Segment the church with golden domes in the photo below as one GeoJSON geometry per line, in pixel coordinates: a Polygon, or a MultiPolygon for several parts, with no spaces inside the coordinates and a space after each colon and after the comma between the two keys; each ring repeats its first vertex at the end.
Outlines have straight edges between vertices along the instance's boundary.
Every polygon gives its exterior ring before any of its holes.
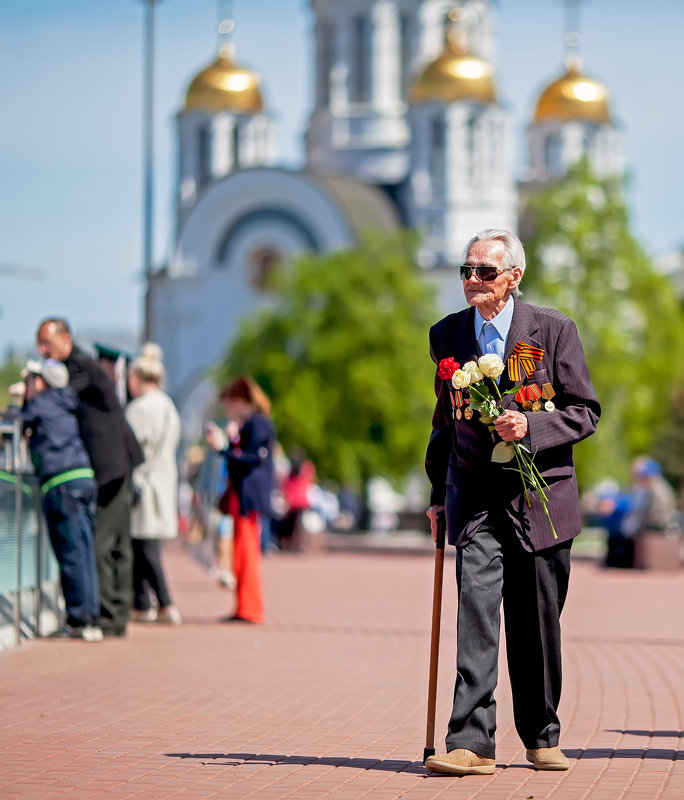
{"type": "Polygon", "coordinates": [[[409,226],[422,234],[416,262],[426,279],[437,286],[445,314],[465,305],[457,270],[466,244],[475,231],[495,227],[517,230],[521,194],[564,174],[570,165],[586,156],[598,175],[621,174],[623,167],[618,131],[612,119],[606,86],[585,74],[578,58],[568,59],[564,73],[542,91],[527,130],[528,160],[521,179],[514,163],[509,113],[497,90],[492,29],[493,3],[483,0],[311,0],[315,40],[315,96],[306,136],[307,166],[297,171],[278,167],[272,120],[263,98],[259,75],[242,67],[232,45],[223,43],[217,58],[191,80],[177,122],[179,149],[176,240],[167,267],[150,278],[148,331],[165,352],[169,390],[181,410],[189,437],[195,437],[216,392],[208,371],[223,357],[242,320],[273,302],[263,285],[268,272],[302,253],[328,253],[354,245],[365,229],[388,231],[409,226]]]}

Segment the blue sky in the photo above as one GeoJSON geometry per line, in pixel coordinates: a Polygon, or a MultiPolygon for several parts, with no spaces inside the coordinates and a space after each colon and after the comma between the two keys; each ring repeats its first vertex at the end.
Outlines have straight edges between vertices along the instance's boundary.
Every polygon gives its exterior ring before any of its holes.
{"type": "MultiPolygon", "coordinates": [[[[45,279],[40,283],[0,274],[0,354],[10,345],[30,344],[38,320],[49,313],[68,316],[76,331],[137,329],[141,321],[142,285],[139,279],[142,249],[141,88],[143,8],[138,0],[6,0],[0,4],[0,187],[0,262],[45,268],[45,279]]],[[[637,236],[655,256],[684,241],[681,210],[684,205],[683,159],[684,123],[679,83],[684,72],[684,51],[679,40],[684,27],[684,3],[672,0],[587,0],[582,8],[583,55],[586,71],[608,84],[614,115],[621,125],[630,177],[628,199],[637,236]]],[[[233,0],[238,61],[261,73],[267,106],[277,121],[281,163],[295,166],[303,162],[303,135],[310,107],[312,75],[311,16],[309,0],[233,0]]],[[[162,0],[157,7],[155,210],[155,260],[162,263],[169,254],[173,233],[172,201],[176,174],[175,116],[191,76],[215,57],[220,0],[162,0]]],[[[500,0],[495,16],[498,35],[497,71],[499,91],[510,109],[522,168],[524,132],[540,89],[562,71],[563,5],[560,0],[500,0]]]]}

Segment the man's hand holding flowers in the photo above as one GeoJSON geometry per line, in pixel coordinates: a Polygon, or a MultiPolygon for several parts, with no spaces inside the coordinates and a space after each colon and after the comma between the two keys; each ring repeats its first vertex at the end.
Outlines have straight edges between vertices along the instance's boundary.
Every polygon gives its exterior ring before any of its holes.
{"type": "MultiPolygon", "coordinates": [[[[497,354],[487,354],[480,357],[477,362],[470,361],[453,371],[451,383],[457,391],[468,389],[470,396],[470,406],[481,413],[480,421],[497,433],[502,440],[493,450],[492,461],[503,464],[515,459],[528,506],[531,502],[530,492],[535,492],[548,520],[555,539],[556,532],[548,510],[547,497],[548,486],[534,463],[534,458],[529,449],[521,441],[527,434],[529,429],[527,417],[519,411],[503,409],[502,397],[498,387],[497,380],[504,370],[504,363],[497,354]],[[490,391],[485,379],[489,379],[494,393],[490,391]]],[[[515,387],[506,393],[514,393],[521,387],[515,387]]]]}
{"type": "Polygon", "coordinates": [[[527,417],[519,411],[513,410],[507,410],[495,419],[494,423],[496,428],[497,433],[503,441],[518,441],[524,438],[529,432],[529,425],[527,417]]]}

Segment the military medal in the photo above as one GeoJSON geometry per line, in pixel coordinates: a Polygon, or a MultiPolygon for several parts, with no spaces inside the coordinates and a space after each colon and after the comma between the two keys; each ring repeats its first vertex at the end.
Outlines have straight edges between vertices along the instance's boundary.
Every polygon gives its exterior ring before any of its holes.
{"type": "Polygon", "coordinates": [[[555,410],[555,405],[551,400],[547,400],[544,405],[544,407],[547,412],[551,412],[555,410]]]}
{"type": "Polygon", "coordinates": [[[541,393],[541,397],[549,401],[556,395],[555,391],[553,388],[551,383],[546,383],[542,385],[541,393]]]}
{"type": "Polygon", "coordinates": [[[463,392],[461,389],[457,389],[451,396],[451,409],[455,418],[460,420],[463,415],[463,411],[460,410],[463,408],[463,392]]]}
{"type": "Polygon", "coordinates": [[[537,412],[541,411],[542,407],[541,403],[537,400],[532,405],[532,410],[533,412],[537,412]]]}
{"type": "Polygon", "coordinates": [[[542,391],[537,384],[533,384],[521,386],[515,394],[515,400],[522,405],[523,410],[533,410],[533,404],[538,401],[542,394],[542,391]]]}
{"type": "Polygon", "coordinates": [[[542,395],[542,391],[537,384],[533,383],[527,386],[527,398],[534,402],[538,400],[542,395]]]}
{"type": "Polygon", "coordinates": [[[463,413],[466,419],[467,420],[468,420],[472,419],[473,415],[473,411],[470,407],[466,407],[463,413]]]}

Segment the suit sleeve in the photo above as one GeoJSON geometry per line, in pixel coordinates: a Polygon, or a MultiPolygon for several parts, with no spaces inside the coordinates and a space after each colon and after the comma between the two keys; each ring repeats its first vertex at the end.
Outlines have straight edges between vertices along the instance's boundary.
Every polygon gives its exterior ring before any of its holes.
{"type": "Polygon", "coordinates": [[[556,345],[554,357],[554,388],[557,394],[553,399],[557,409],[549,413],[526,413],[529,424],[530,448],[533,452],[547,450],[557,446],[575,444],[595,432],[601,410],[593,388],[586,363],[585,357],[576,326],[572,320],[566,319],[560,331],[556,345]]]}
{"type": "MultiPolygon", "coordinates": [[[[447,471],[453,444],[453,433],[451,411],[451,407],[444,381],[435,373],[434,385],[436,398],[436,403],[432,419],[432,430],[428,444],[425,462],[425,467],[431,487],[430,505],[444,505],[445,500],[447,471]]],[[[430,355],[436,366],[439,361],[439,355],[433,341],[433,330],[430,334],[430,355]]]]}

